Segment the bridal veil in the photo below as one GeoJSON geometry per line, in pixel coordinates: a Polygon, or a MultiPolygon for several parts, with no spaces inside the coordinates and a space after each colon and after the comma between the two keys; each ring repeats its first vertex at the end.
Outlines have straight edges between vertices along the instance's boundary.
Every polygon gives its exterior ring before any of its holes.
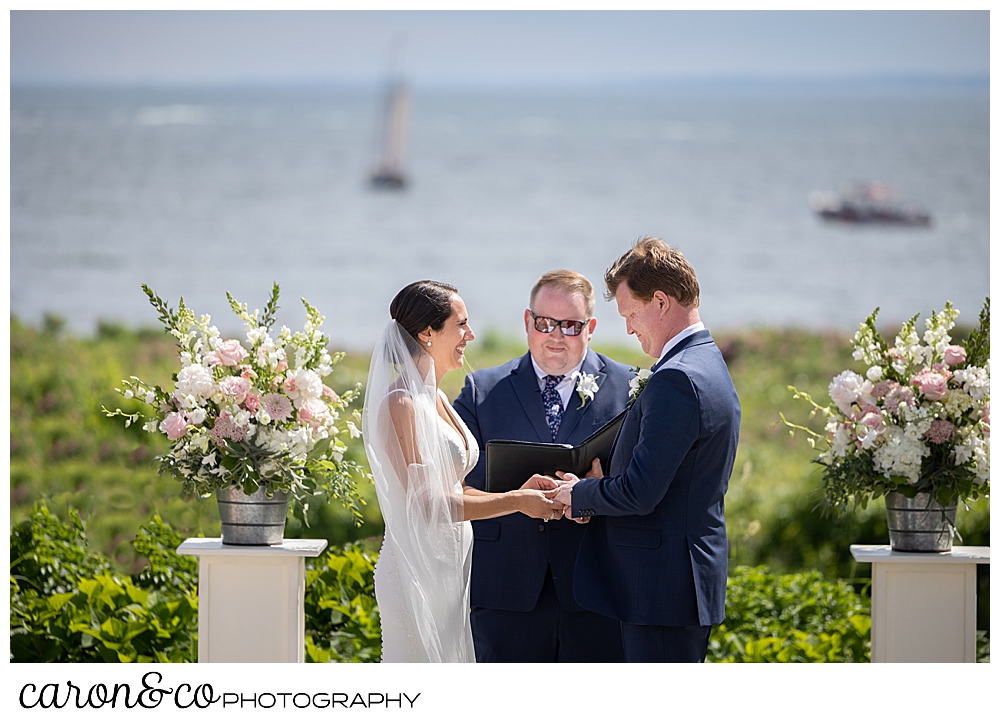
{"type": "Polygon", "coordinates": [[[410,616],[421,660],[429,662],[475,662],[469,620],[469,584],[471,565],[471,533],[463,521],[461,472],[446,441],[437,410],[437,390],[432,359],[396,321],[391,321],[372,355],[362,419],[363,437],[385,525],[383,556],[393,555],[399,582],[381,593],[401,596],[398,607],[410,616]]]}

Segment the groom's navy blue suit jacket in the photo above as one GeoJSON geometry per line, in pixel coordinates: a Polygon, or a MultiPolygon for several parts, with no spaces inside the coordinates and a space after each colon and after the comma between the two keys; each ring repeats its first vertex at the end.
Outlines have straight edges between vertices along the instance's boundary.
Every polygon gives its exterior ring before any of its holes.
{"type": "MultiPolygon", "coordinates": [[[[578,612],[582,609],[573,598],[573,572],[584,526],[570,520],[546,522],[516,513],[492,519],[473,521],[474,535],[471,606],[523,612],[534,610],[550,565],[559,602],[565,610],[578,612]]],[[[454,407],[476,437],[481,449],[492,439],[553,442],[546,420],[539,384],[530,356],[526,354],[501,366],[477,371],[469,375],[454,407]]],[[[629,381],[636,375],[628,367],[588,349],[580,371],[595,375],[600,390],[580,410],[579,395],[574,392],[564,414],[555,442],[573,444],[581,442],[624,409],[629,393],[629,381]]],[[[474,470],[467,475],[466,483],[481,490],[485,488],[485,451],[474,470]]]]}
{"type": "Polygon", "coordinates": [[[643,391],[626,416],[613,449],[607,478],[581,480],[572,490],[573,516],[591,516],[574,571],[576,600],[587,609],[635,625],[686,626],[719,624],[724,618],[728,550],[723,504],[737,449],[741,411],[739,401],[723,357],[706,329],[681,341],[662,362],[657,363],[643,391]]]}

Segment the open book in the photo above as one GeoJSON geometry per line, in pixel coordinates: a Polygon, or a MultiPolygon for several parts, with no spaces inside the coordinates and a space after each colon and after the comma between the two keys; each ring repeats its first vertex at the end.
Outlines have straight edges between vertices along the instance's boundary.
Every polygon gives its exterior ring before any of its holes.
{"type": "Polygon", "coordinates": [[[520,488],[532,475],[538,474],[554,476],[556,471],[569,472],[581,477],[589,471],[594,457],[600,458],[602,470],[607,471],[612,446],[628,408],[619,414],[578,445],[502,440],[489,440],[486,445],[486,492],[504,492],[520,488]]]}

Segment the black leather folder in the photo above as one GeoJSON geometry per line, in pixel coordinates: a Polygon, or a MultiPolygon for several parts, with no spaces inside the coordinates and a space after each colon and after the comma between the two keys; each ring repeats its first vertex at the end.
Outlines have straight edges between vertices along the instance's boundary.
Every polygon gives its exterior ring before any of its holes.
{"type": "Polygon", "coordinates": [[[504,492],[520,488],[532,475],[538,474],[554,476],[556,471],[569,472],[581,477],[589,471],[594,458],[599,457],[603,471],[607,472],[612,445],[626,413],[627,408],[578,445],[501,440],[489,440],[486,445],[486,492],[504,492]]]}

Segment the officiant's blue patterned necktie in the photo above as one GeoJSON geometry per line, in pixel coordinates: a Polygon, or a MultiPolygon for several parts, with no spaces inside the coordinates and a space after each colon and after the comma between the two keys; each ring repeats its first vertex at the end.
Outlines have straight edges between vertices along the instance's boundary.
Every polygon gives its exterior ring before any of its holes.
{"type": "Polygon", "coordinates": [[[556,387],[565,377],[565,375],[547,375],[545,378],[545,384],[542,394],[543,404],[545,408],[546,417],[546,421],[551,433],[553,441],[556,438],[561,422],[563,411],[563,406],[560,394],[556,391],[556,387]]]}

